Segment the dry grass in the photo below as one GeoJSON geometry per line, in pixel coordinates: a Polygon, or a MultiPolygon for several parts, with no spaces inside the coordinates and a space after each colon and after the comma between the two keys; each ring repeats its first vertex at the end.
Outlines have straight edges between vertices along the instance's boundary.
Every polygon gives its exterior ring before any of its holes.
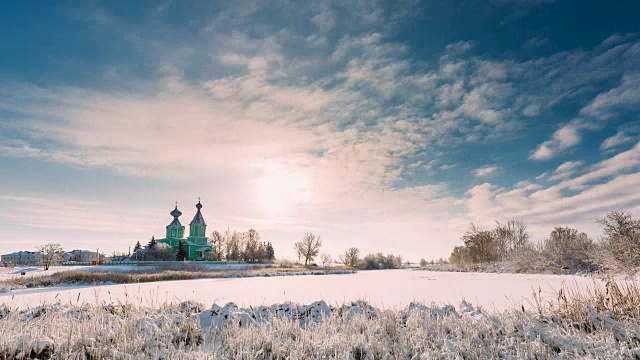
{"type": "Polygon", "coordinates": [[[27,278],[17,277],[4,281],[0,287],[19,288],[33,288],[69,284],[93,284],[110,283],[119,284],[142,283],[161,281],[189,280],[198,279],[248,277],[256,277],[279,276],[300,274],[319,275],[348,271],[344,269],[333,269],[325,270],[321,269],[289,268],[266,267],[258,266],[238,270],[220,269],[207,269],[201,266],[180,267],[180,265],[168,265],[157,269],[144,269],[129,271],[66,271],[40,276],[36,276],[27,278]]]}
{"type": "Polygon", "coordinates": [[[542,299],[539,293],[533,295],[536,309],[540,315],[549,314],[567,320],[578,322],[582,322],[596,314],[602,314],[616,320],[631,320],[640,322],[640,287],[636,280],[619,281],[610,278],[605,280],[605,285],[601,286],[594,282],[593,286],[581,290],[576,287],[569,287],[561,288],[556,294],[555,299],[549,300],[542,299]]]}
{"type": "Polygon", "coordinates": [[[211,315],[197,303],[161,304],[154,308],[137,307],[128,304],[81,306],[56,304],[20,311],[0,307],[0,359],[35,358],[76,359],[471,359],[510,358],[515,359],[640,358],[639,323],[636,310],[640,307],[637,285],[613,284],[604,290],[593,290],[582,293],[561,291],[555,299],[533,299],[545,304],[539,314],[514,310],[496,314],[485,313],[464,303],[455,311],[450,307],[414,306],[401,310],[375,310],[371,313],[348,313],[333,307],[330,315],[302,326],[298,318],[271,316],[263,323],[243,322],[242,313],[230,313],[222,326],[201,328],[200,314],[211,315]],[[591,313],[591,327],[575,326],[573,318],[591,313]],[[612,323],[610,312],[615,312],[621,319],[612,323]],[[594,321],[592,314],[597,307],[601,313],[594,321]]]}

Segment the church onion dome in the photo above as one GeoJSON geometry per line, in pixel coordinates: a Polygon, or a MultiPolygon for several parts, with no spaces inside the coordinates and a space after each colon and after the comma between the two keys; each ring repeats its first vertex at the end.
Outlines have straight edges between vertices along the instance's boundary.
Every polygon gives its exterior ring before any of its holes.
{"type": "Polygon", "coordinates": [[[190,225],[206,225],[206,224],[202,215],[201,212],[202,205],[201,204],[199,200],[198,204],[196,204],[197,211],[190,225]]]}
{"type": "Polygon", "coordinates": [[[181,211],[177,209],[177,204],[175,208],[175,209],[170,212],[170,213],[174,218],[172,222],[168,225],[168,228],[174,228],[172,227],[178,228],[183,227],[178,219],[182,214],[182,212],[181,211]]]}
{"type": "Polygon", "coordinates": [[[176,217],[176,219],[182,215],[182,213],[181,211],[177,209],[177,204],[175,208],[175,209],[170,212],[170,216],[171,214],[175,219],[176,217]]]}

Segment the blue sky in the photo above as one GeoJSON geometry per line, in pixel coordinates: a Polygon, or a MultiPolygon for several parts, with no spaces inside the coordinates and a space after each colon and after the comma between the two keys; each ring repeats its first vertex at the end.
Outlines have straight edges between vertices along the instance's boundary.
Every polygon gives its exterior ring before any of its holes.
{"type": "Polygon", "coordinates": [[[612,209],[627,209],[640,216],[640,27],[636,2],[536,0],[446,1],[321,1],[305,3],[286,1],[57,2],[22,2],[0,5],[0,246],[4,253],[55,240],[67,248],[99,248],[108,252],[125,250],[137,241],[162,236],[175,200],[189,223],[200,195],[209,230],[256,228],[283,257],[292,257],[294,243],[308,230],[325,238],[325,251],[336,254],[355,245],[365,252],[401,253],[410,260],[447,256],[471,221],[485,226],[514,217],[525,219],[535,239],[540,240],[555,226],[574,226],[595,238],[601,234],[594,220],[612,209]]]}

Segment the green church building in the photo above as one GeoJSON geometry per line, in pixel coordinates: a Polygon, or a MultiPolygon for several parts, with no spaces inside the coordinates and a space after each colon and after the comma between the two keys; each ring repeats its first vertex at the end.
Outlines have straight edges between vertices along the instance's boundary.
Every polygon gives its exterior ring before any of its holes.
{"type": "Polygon", "coordinates": [[[164,243],[172,246],[177,254],[179,241],[182,240],[187,256],[187,260],[203,260],[207,258],[211,252],[213,246],[208,241],[206,235],[206,224],[201,212],[202,206],[200,201],[196,205],[197,211],[193,219],[190,224],[189,235],[185,240],[184,235],[185,226],[181,224],[178,218],[183,214],[177,207],[177,203],[174,210],[169,213],[173,216],[173,220],[166,228],[166,234],[165,238],[156,240],[159,243],[164,243]]]}

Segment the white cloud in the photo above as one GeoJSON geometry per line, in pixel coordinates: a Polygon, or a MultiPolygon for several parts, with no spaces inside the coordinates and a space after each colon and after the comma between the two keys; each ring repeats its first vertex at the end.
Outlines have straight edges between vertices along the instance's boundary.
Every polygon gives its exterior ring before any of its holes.
{"type": "Polygon", "coordinates": [[[610,119],[616,115],[618,111],[623,109],[632,110],[640,108],[640,92],[637,90],[640,89],[640,74],[627,75],[623,77],[621,84],[617,87],[606,92],[600,94],[589,104],[581,110],[581,114],[588,116],[592,116],[601,120],[606,120],[610,119]]]}
{"type": "Polygon", "coordinates": [[[320,9],[311,19],[312,22],[318,26],[321,31],[326,32],[333,31],[331,30],[335,29],[336,23],[335,15],[330,7],[325,4],[319,4],[320,9]]]}
{"type": "Polygon", "coordinates": [[[601,149],[605,150],[609,150],[629,142],[634,139],[633,138],[629,136],[623,131],[619,131],[619,132],[612,136],[604,140],[601,145],[601,149]]]}
{"type": "Polygon", "coordinates": [[[539,146],[536,150],[530,157],[530,159],[541,160],[549,159],[553,157],[555,155],[555,151],[551,148],[549,143],[544,143],[540,145],[539,146]]]}
{"type": "Polygon", "coordinates": [[[530,159],[539,160],[546,160],[552,158],[562,151],[578,144],[582,141],[579,131],[583,126],[583,123],[579,120],[575,120],[561,127],[554,132],[551,139],[543,143],[530,155],[530,159]]]}
{"type": "Polygon", "coordinates": [[[503,122],[509,111],[505,106],[508,98],[511,94],[511,86],[508,84],[491,82],[485,83],[471,90],[465,97],[462,109],[466,115],[471,117],[476,118],[485,123],[492,124],[498,124],[503,122]]]}
{"type": "Polygon", "coordinates": [[[593,166],[591,170],[585,174],[566,182],[565,185],[568,188],[579,188],[587,184],[604,179],[621,175],[625,172],[640,166],[640,141],[633,148],[615,155],[593,166]]]}
{"type": "Polygon", "coordinates": [[[474,44],[470,41],[463,41],[451,44],[450,44],[445,47],[446,52],[453,55],[459,55],[464,53],[472,49],[474,44]]]}
{"type": "Polygon", "coordinates": [[[548,179],[551,181],[563,180],[569,177],[574,174],[577,169],[584,165],[584,162],[580,161],[568,161],[558,166],[548,179]]]}
{"type": "MultiPolygon", "coordinates": [[[[81,200],[65,196],[57,196],[49,194],[40,194],[31,196],[0,195],[3,204],[0,208],[0,219],[5,223],[50,231],[70,230],[77,233],[79,232],[93,236],[100,232],[106,233],[130,241],[138,236],[141,241],[154,231],[160,230],[153,228],[153,224],[163,226],[163,219],[158,216],[165,212],[155,212],[151,209],[138,207],[130,208],[115,207],[107,201],[81,200]]],[[[84,235],[75,239],[69,239],[70,243],[64,245],[86,248],[86,239],[84,235]]],[[[18,244],[22,250],[26,250],[23,244],[18,244]]]]}
{"type": "Polygon", "coordinates": [[[603,216],[606,212],[617,209],[635,209],[640,200],[640,196],[633,185],[640,180],[640,175],[637,171],[640,166],[640,142],[634,148],[613,156],[587,168],[580,161],[572,161],[561,164],[552,175],[557,180],[565,180],[557,184],[546,187],[536,184],[525,182],[512,189],[501,188],[490,183],[475,186],[466,193],[470,218],[481,224],[489,224],[494,220],[507,219],[513,217],[526,219],[536,237],[547,236],[552,226],[575,226],[595,237],[600,234],[601,229],[595,222],[596,218],[603,216]],[[585,173],[576,177],[570,178],[579,168],[586,169],[585,173]]]}
{"type": "Polygon", "coordinates": [[[440,107],[447,108],[455,107],[459,106],[465,93],[464,86],[462,81],[457,81],[450,84],[445,84],[439,87],[438,99],[440,107]]]}
{"type": "Polygon", "coordinates": [[[444,164],[440,166],[439,169],[443,170],[447,170],[455,168],[459,165],[457,164],[444,164]]]}
{"type": "Polygon", "coordinates": [[[522,111],[522,114],[526,116],[531,117],[537,116],[539,115],[541,110],[541,106],[538,104],[527,105],[522,111]]]}
{"type": "Polygon", "coordinates": [[[499,168],[496,166],[492,166],[488,165],[474,170],[474,175],[477,177],[489,177],[494,175],[498,172],[499,168]]]}

